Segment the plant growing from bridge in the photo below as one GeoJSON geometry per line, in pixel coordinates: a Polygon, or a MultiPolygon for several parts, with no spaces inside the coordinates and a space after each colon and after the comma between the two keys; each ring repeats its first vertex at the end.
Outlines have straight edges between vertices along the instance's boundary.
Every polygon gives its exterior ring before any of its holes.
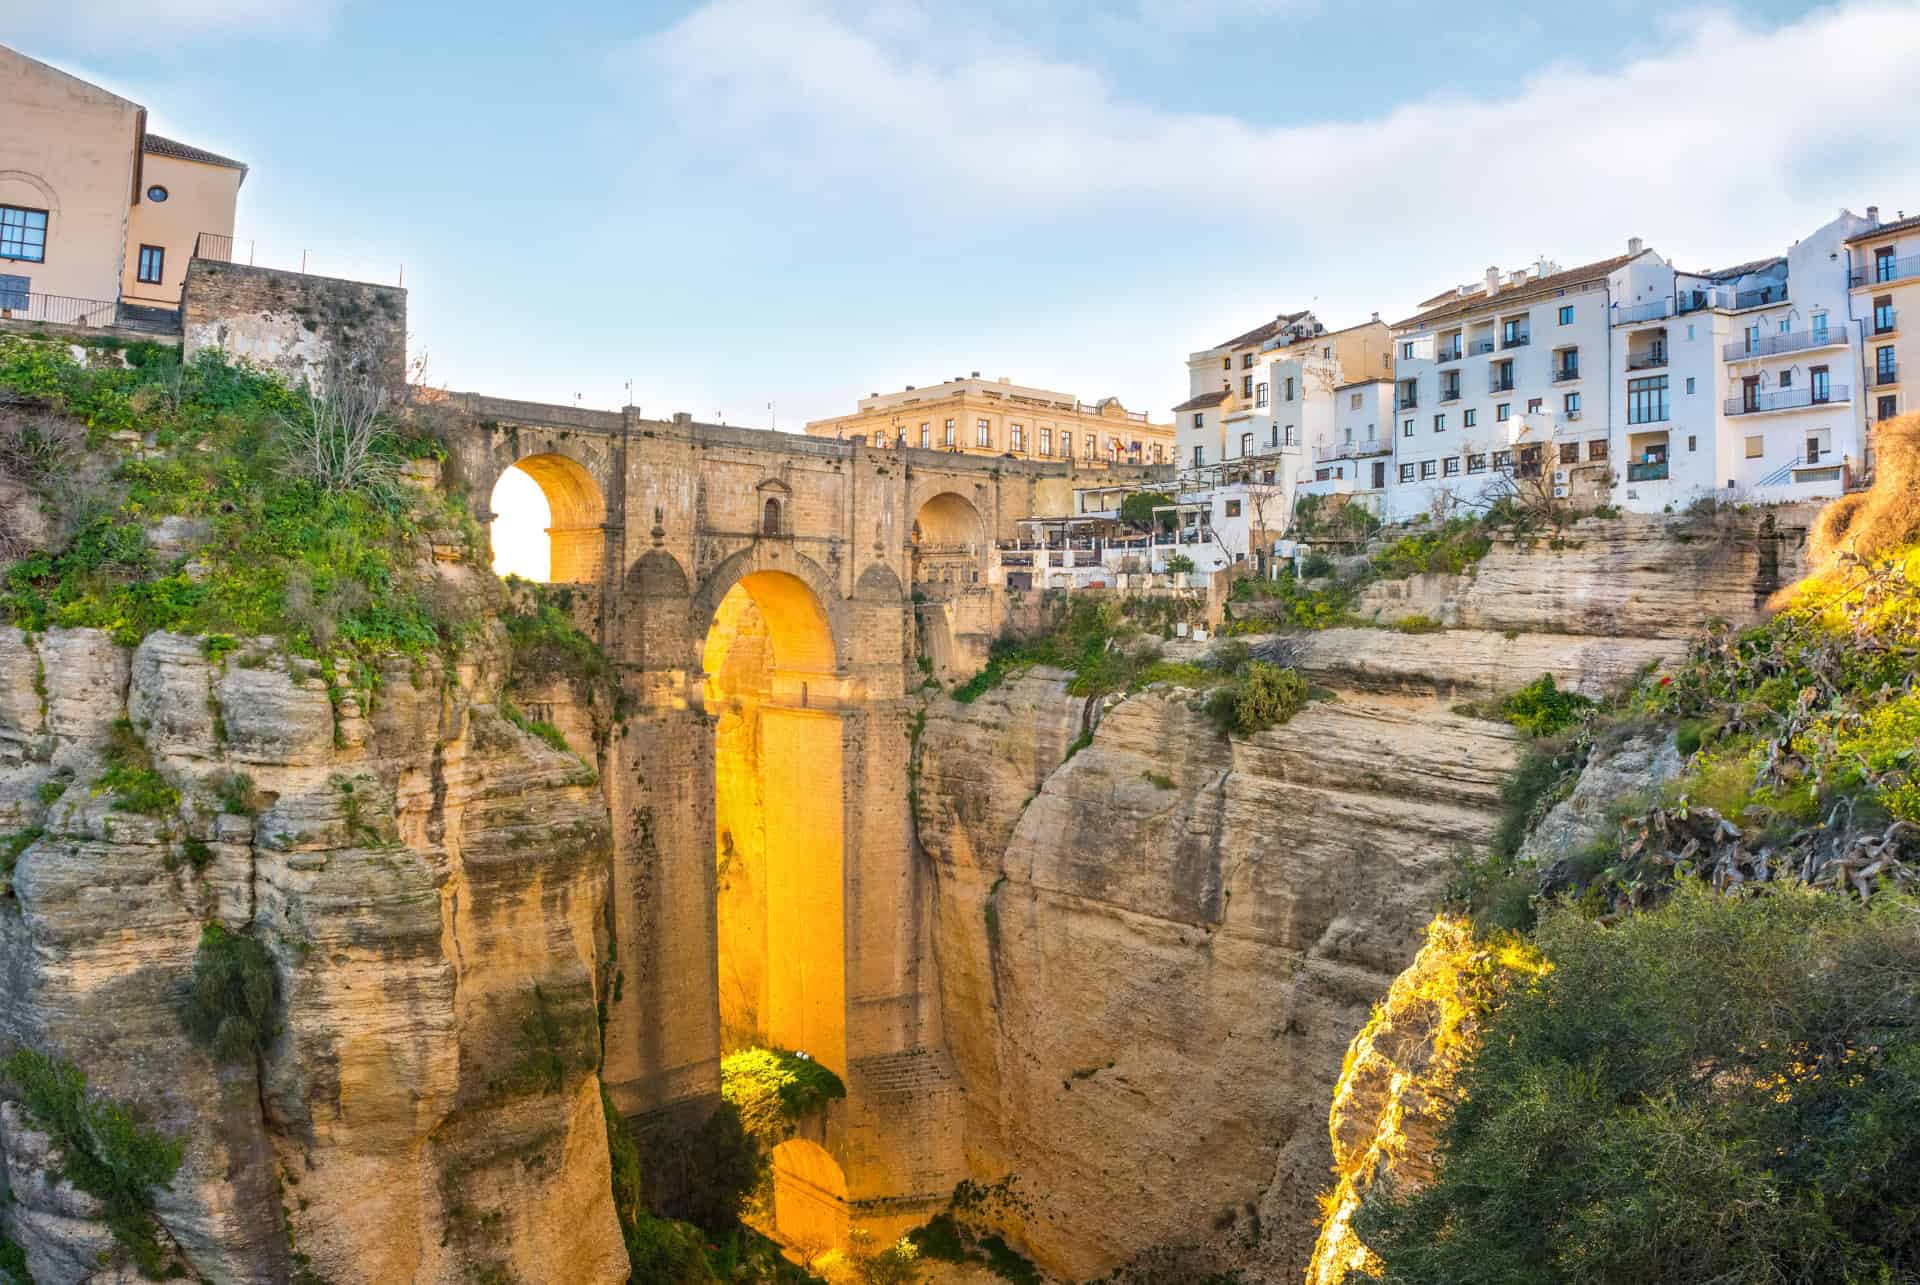
{"type": "Polygon", "coordinates": [[[722,1060],[722,1098],[735,1107],[747,1132],[770,1148],[791,1135],[797,1122],[847,1094],[844,1082],[833,1071],[804,1054],[781,1049],[747,1048],[728,1055],[722,1060]]]}

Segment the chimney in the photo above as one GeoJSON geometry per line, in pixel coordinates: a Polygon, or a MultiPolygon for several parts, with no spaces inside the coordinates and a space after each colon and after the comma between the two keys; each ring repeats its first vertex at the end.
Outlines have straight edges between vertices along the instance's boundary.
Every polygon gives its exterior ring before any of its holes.
{"type": "Polygon", "coordinates": [[[1636,256],[1642,253],[1644,246],[1642,238],[1635,236],[1629,238],[1627,244],[1629,256],[1636,256]]]}
{"type": "Polygon", "coordinates": [[[1381,319],[1378,310],[1371,312],[1371,323],[1379,323],[1381,319]]]}
{"type": "Polygon", "coordinates": [[[1868,222],[1873,225],[1878,225],[1880,221],[1879,216],[1879,209],[1877,205],[1870,205],[1866,207],[1865,216],[1868,222]]]}
{"type": "Polygon", "coordinates": [[[1490,296],[1496,293],[1499,287],[1500,271],[1497,266],[1490,266],[1485,272],[1485,293],[1490,296]]]}
{"type": "Polygon", "coordinates": [[[975,370],[971,372],[971,378],[975,379],[979,379],[981,376],[980,370],[975,370]]]}

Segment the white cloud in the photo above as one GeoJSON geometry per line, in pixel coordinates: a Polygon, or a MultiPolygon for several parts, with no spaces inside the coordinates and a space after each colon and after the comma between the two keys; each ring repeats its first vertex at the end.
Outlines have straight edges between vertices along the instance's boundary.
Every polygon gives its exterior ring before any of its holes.
{"type": "Polygon", "coordinates": [[[321,33],[328,30],[343,0],[0,0],[0,30],[6,33],[7,41],[31,53],[33,43],[45,42],[90,49],[150,48],[157,44],[173,45],[197,38],[321,33]]]}
{"type": "MultiPolygon", "coordinates": [[[[1424,96],[1373,118],[1266,126],[1225,115],[1163,109],[1122,92],[1092,67],[1047,58],[1015,43],[933,39],[906,0],[875,8],[795,4],[788,0],[712,0],[641,47],[650,81],[665,95],[676,131],[700,146],[722,142],[750,168],[777,168],[793,181],[899,200],[935,190],[969,216],[1124,217],[1143,206],[1192,217],[1196,235],[1253,236],[1248,249],[1317,276],[1301,292],[1392,311],[1496,261],[1512,266],[1542,252],[1567,263],[1616,252],[1631,232],[1691,265],[1777,251],[1846,204],[1920,205],[1920,77],[1920,6],[1847,4],[1777,27],[1751,26],[1723,13],[1700,14],[1666,29],[1660,53],[1602,71],[1567,64],[1498,72],[1482,94],[1424,96]]],[[[1157,247],[1117,270],[1161,271],[1178,247],[1157,247]]],[[[1273,8],[1286,0],[1212,0],[1208,3],[1273,8]]]]}

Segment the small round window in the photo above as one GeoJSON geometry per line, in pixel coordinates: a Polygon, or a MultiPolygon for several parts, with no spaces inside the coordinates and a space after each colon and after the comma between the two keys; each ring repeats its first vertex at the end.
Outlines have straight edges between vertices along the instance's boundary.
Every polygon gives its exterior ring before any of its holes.
{"type": "Polygon", "coordinates": [[[165,186],[156,185],[148,188],[146,194],[149,200],[158,203],[165,202],[169,196],[168,190],[165,186]]]}

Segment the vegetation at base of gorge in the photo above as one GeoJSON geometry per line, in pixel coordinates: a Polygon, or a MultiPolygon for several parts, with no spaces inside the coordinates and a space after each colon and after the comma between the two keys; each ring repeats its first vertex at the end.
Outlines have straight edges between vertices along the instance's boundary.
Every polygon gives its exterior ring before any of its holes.
{"type": "Polygon", "coordinates": [[[430,571],[432,543],[460,545],[476,563],[482,535],[460,498],[422,490],[398,480],[406,461],[437,454],[438,445],[383,418],[372,422],[364,468],[344,479],[309,467],[315,422],[326,418],[324,407],[272,377],[204,353],[184,366],[172,350],[156,350],[135,366],[81,364],[66,345],[0,335],[0,389],[38,408],[0,411],[0,479],[23,486],[39,504],[38,540],[15,520],[0,536],[0,562],[13,561],[0,583],[0,619],[35,632],[52,627],[99,627],[129,647],[156,630],[231,636],[273,635],[299,654],[420,654],[455,645],[478,625],[476,610],[442,587],[430,571]],[[148,531],[168,516],[205,523],[205,544],[174,558],[155,550],[148,531]]]}
{"type": "Polygon", "coordinates": [[[170,1186],[183,1158],[183,1143],[141,1127],[135,1112],[118,1104],[87,1097],[85,1076],[74,1066],[22,1047],[0,1063],[1,1068],[35,1125],[49,1136],[62,1158],[57,1177],[101,1202],[103,1222],[144,1277],[160,1279],[176,1270],[175,1257],[162,1241],[153,1213],[154,1191],[170,1186]]]}
{"type": "Polygon", "coordinates": [[[1829,505],[1814,532],[1820,569],[1782,596],[1773,619],[1744,631],[1713,627],[1684,660],[1594,710],[1558,710],[1550,698],[1519,704],[1540,726],[1505,794],[1506,815],[1492,851],[1465,861],[1456,894],[1484,940],[1516,942],[1536,957],[1533,967],[1506,970],[1473,997],[1471,1046],[1453,1083],[1431,1183],[1417,1190],[1379,1182],[1352,1219],[1369,1258],[1346,1279],[1428,1285],[1491,1281],[1593,1283],[1771,1281],[1894,1282],[1920,1277],[1920,849],[1920,419],[1882,426],[1876,489],[1829,505]],[[1627,742],[1670,743],[1683,758],[1679,774],[1643,797],[1616,799],[1596,840],[1530,866],[1520,842],[1589,765],[1627,742]]]}
{"type": "Polygon", "coordinates": [[[1031,1213],[1030,1204],[1020,1195],[1017,1179],[1010,1175],[992,1184],[963,1180],[957,1184],[945,1210],[908,1234],[906,1241],[920,1257],[933,1261],[982,1266],[1000,1279],[1019,1285],[1039,1285],[1043,1278],[1031,1261],[1009,1246],[998,1230],[1007,1220],[1031,1213]]]}

